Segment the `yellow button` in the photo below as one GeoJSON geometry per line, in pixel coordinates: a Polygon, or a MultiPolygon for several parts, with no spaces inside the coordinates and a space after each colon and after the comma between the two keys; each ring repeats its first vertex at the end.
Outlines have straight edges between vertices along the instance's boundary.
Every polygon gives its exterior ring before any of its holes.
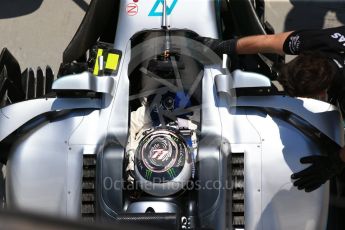
{"type": "Polygon", "coordinates": [[[111,53],[109,53],[106,61],[106,65],[105,67],[106,69],[110,69],[114,71],[117,70],[118,66],[119,59],[120,55],[111,53]]]}

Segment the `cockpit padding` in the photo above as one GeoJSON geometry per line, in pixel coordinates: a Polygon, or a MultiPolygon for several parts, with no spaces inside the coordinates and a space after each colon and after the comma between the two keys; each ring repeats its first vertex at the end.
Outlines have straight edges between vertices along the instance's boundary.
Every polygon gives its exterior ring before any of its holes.
{"type": "MultiPolygon", "coordinates": [[[[165,87],[169,88],[168,91],[173,92],[175,87],[179,86],[177,79],[179,74],[183,87],[183,91],[188,92],[198,78],[200,82],[191,96],[191,102],[193,105],[201,102],[201,81],[203,74],[203,65],[192,57],[181,53],[181,47],[177,44],[171,44],[171,48],[172,56],[176,62],[175,72],[172,62],[160,62],[157,58],[157,50],[155,51],[149,48],[142,47],[142,54],[135,57],[135,61],[131,60],[129,66],[130,96],[135,97],[135,95],[146,95],[147,92],[158,91],[165,87]],[[164,82],[168,82],[166,84],[162,83],[161,78],[164,82]],[[139,62],[139,65],[135,64],[139,62]]],[[[166,30],[150,30],[137,33],[132,39],[132,49],[150,39],[166,36],[166,30]]],[[[186,30],[169,30],[169,36],[178,36],[192,39],[198,35],[192,31],[186,30]]],[[[141,105],[139,100],[133,100],[131,103],[131,111],[136,110],[141,105]]],[[[164,51],[163,44],[161,44],[155,40],[154,47],[163,52],[164,51]]]]}

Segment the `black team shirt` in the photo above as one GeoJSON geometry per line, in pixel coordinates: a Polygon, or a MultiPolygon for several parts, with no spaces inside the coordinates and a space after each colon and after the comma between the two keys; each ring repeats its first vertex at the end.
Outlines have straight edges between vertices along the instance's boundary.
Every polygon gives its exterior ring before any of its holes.
{"type": "Polygon", "coordinates": [[[318,51],[325,55],[336,66],[338,70],[337,74],[328,92],[329,98],[330,103],[338,105],[344,117],[345,113],[345,26],[338,27],[325,29],[303,30],[298,30],[291,33],[284,42],[283,49],[286,54],[298,55],[299,54],[308,51],[318,51]]]}

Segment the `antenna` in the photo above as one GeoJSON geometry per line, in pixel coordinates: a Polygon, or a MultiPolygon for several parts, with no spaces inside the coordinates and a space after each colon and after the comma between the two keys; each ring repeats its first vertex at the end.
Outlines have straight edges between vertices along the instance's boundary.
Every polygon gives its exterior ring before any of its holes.
{"type": "Polygon", "coordinates": [[[162,25],[162,29],[165,30],[165,45],[164,50],[165,48],[164,54],[165,58],[168,58],[170,55],[170,34],[168,26],[167,17],[167,0],[164,0],[163,2],[162,25]]]}
{"type": "Polygon", "coordinates": [[[166,29],[168,28],[167,21],[167,0],[164,0],[163,4],[163,8],[162,23],[162,29],[166,29]]]}

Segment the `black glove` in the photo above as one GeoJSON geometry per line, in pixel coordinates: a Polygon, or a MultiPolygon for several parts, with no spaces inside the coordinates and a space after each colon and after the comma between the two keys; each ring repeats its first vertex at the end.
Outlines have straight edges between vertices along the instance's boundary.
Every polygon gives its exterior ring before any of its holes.
{"type": "Polygon", "coordinates": [[[222,57],[223,54],[227,54],[231,56],[235,55],[236,53],[236,51],[237,39],[233,39],[222,41],[222,40],[205,37],[198,37],[194,39],[200,42],[211,49],[212,50],[219,56],[222,57]]]}
{"type": "Polygon", "coordinates": [[[293,183],[300,190],[305,190],[306,192],[310,192],[318,188],[328,180],[337,175],[341,173],[345,166],[345,162],[342,161],[338,153],[334,154],[330,154],[329,156],[319,156],[315,155],[301,158],[300,161],[303,164],[312,164],[309,167],[299,172],[292,174],[291,178],[297,180],[293,183]]]}

